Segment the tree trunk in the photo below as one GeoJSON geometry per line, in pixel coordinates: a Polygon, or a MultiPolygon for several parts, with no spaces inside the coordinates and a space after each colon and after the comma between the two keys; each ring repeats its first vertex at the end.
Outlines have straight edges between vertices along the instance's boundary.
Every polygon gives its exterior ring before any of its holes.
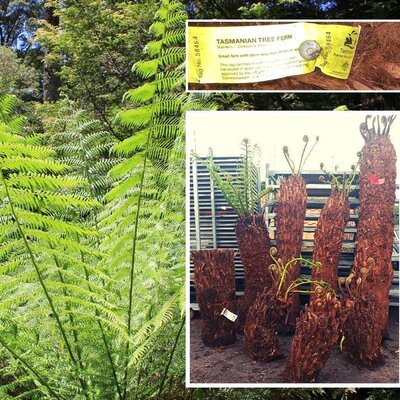
{"type": "MultiPolygon", "coordinates": [[[[333,290],[337,290],[337,282],[338,268],[344,234],[345,229],[350,216],[350,206],[346,191],[339,191],[334,187],[327,202],[322,209],[317,225],[314,238],[313,262],[319,262],[322,264],[318,271],[314,267],[311,274],[313,280],[321,280],[330,284],[333,290]]],[[[317,294],[312,293],[311,298],[313,299],[317,294]]]]}
{"type": "Polygon", "coordinates": [[[254,303],[258,293],[262,292],[266,288],[271,288],[271,278],[269,268],[268,268],[272,261],[270,254],[271,243],[267,229],[262,215],[255,215],[250,217],[239,218],[236,224],[236,237],[241,259],[244,267],[245,285],[244,294],[239,306],[238,329],[243,331],[249,307],[254,303]]]}
{"type": "MultiPolygon", "coordinates": [[[[54,65],[50,64],[45,57],[43,63],[44,61],[43,72],[43,102],[55,102],[59,100],[60,79],[56,72],[54,65]]],[[[47,23],[58,28],[59,24],[59,17],[54,15],[54,8],[45,4],[45,13],[44,18],[47,23]]]]}
{"type": "Polygon", "coordinates": [[[352,271],[357,274],[366,265],[369,258],[374,259],[377,269],[373,279],[368,280],[368,290],[373,293],[381,320],[381,330],[383,334],[386,329],[388,320],[389,302],[389,293],[393,276],[392,258],[394,234],[394,216],[396,181],[396,155],[394,147],[388,136],[370,135],[370,139],[366,143],[362,150],[362,155],[360,167],[360,207],[356,250],[355,259],[352,271]]]}
{"type": "Polygon", "coordinates": [[[337,342],[339,338],[341,330],[351,308],[352,304],[347,307],[342,307],[338,299],[333,295],[331,291],[324,290],[321,286],[317,286],[314,298],[306,308],[304,313],[297,319],[295,335],[292,342],[289,356],[286,363],[284,374],[289,382],[300,383],[308,383],[315,382],[321,369],[325,366],[330,356],[332,348],[337,342]]]}
{"type": "Polygon", "coordinates": [[[382,340],[379,310],[375,301],[369,296],[357,298],[354,303],[354,308],[351,312],[344,328],[344,334],[345,338],[343,344],[343,350],[352,363],[370,368],[381,363],[384,358],[383,349],[381,345],[382,340]]]}
{"type": "Polygon", "coordinates": [[[392,257],[394,229],[394,214],[396,183],[396,155],[394,147],[389,138],[389,129],[393,120],[390,116],[381,134],[380,127],[375,129],[376,116],[373,121],[374,127],[369,131],[366,123],[361,125],[361,132],[366,142],[362,150],[360,168],[360,208],[355,259],[351,276],[361,276],[368,275],[358,295],[354,296],[355,304],[355,311],[350,315],[346,334],[349,338],[347,349],[350,359],[359,364],[370,366],[380,362],[382,358],[381,340],[388,323],[389,301],[389,293],[393,276],[392,257]]]}
{"type": "Polygon", "coordinates": [[[345,338],[343,345],[343,351],[354,365],[365,366],[369,368],[381,363],[384,358],[384,353],[381,345],[382,337],[382,324],[381,308],[371,289],[371,284],[376,278],[376,274],[379,268],[371,257],[362,269],[357,273],[351,273],[346,280],[347,293],[342,293],[344,298],[348,297],[348,301],[351,301],[354,305],[345,324],[343,329],[345,338]]]}
{"type": "Polygon", "coordinates": [[[287,313],[288,308],[290,304],[290,300],[281,297],[271,290],[266,289],[261,293],[259,293],[253,305],[249,308],[244,332],[247,346],[247,351],[250,358],[259,361],[272,361],[283,356],[279,349],[278,332],[280,323],[287,313]]]}
{"type": "Polygon", "coordinates": [[[59,76],[55,74],[54,68],[45,61],[44,63],[43,76],[43,101],[51,103],[59,100],[59,96],[60,80],[59,76]]]}
{"type": "Polygon", "coordinates": [[[204,344],[211,347],[220,346],[225,346],[233,343],[236,339],[236,325],[235,320],[231,320],[226,316],[221,314],[225,309],[234,314],[237,314],[237,306],[235,284],[235,270],[233,261],[235,256],[235,252],[227,249],[219,249],[217,250],[207,250],[191,251],[191,255],[194,265],[194,281],[196,289],[196,296],[202,318],[202,339],[204,344]]]}
{"type": "MultiPolygon", "coordinates": [[[[284,265],[290,260],[301,256],[303,233],[307,202],[307,196],[306,185],[303,179],[300,175],[291,175],[288,179],[281,181],[279,199],[276,209],[277,218],[276,222],[277,226],[276,236],[278,253],[284,265]]],[[[282,329],[285,331],[294,330],[296,319],[299,314],[300,308],[300,298],[298,293],[290,293],[291,304],[289,308],[289,313],[282,329]]],[[[291,283],[300,277],[300,263],[295,263],[288,269],[288,276],[284,283],[284,288],[287,289],[291,283]]]]}

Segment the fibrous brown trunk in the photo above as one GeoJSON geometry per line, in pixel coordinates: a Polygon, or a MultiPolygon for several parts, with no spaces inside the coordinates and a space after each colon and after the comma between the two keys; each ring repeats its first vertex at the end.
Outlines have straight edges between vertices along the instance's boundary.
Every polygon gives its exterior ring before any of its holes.
{"type": "MultiPolygon", "coordinates": [[[[306,185],[303,179],[300,175],[291,175],[288,179],[281,181],[279,199],[276,209],[277,218],[276,222],[277,226],[276,236],[278,252],[283,264],[285,264],[292,259],[301,256],[302,241],[307,202],[307,196],[306,185]]],[[[300,310],[300,298],[298,293],[291,293],[291,305],[289,308],[285,326],[281,329],[285,331],[294,329],[295,323],[300,310]]],[[[285,290],[289,287],[291,283],[300,277],[300,263],[296,262],[288,269],[288,276],[285,280],[285,290]]]]}
{"type": "Polygon", "coordinates": [[[344,328],[345,339],[343,343],[343,351],[354,364],[362,366],[371,367],[376,365],[382,362],[384,357],[381,341],[382,337],[381,332],[381,327],[379,323],[380,317],[376,302],[371,298],[366,297],[357,299],[354,304],[354,308],[350,314],[347,322],[344,328]]]}
{"type": "Polygon", "coordinates": [[[369,258],[374,259],[376,268],[373,278],[368,280],[366,290],[370,291],[373,295],[380,321],[382,334],[386,330],[389,306],[389,293],[393,276],[392,258],[394,229],[394,219],[393,215],[395,204],[396,178],[396,153],[388,135],[379,135],[371,131],[365,136],[366,142],[362,150],[360,169],[360,206],[355,259],[352,272],[357,273],[366,265],[369,258]]]}
{"type": "Polygon", "coordinates": [[[272,361],[283,356],[279,349],[278,332],[280,323],[287,313],[288,306],[290,305],[290,300],[277,295],[271,290],[266,289],[261,293],[259,293],[253,305],[249,308],[244,331],[247,347],[248,354],[252,359],[260,361],[272,361]]]}
{"type": "MultiPolygon", "coordinates": [[[[330,284],[334,291],[337,287],[337,282],[338,268],[344,234],[345,229],[350,216],[350,208],[347,191],[338,190],[332,187],[332,191],[328,200],[322,209],[317,225],[314,238],[314,242],[313,261],[321,263],[321,267],[318,269],[312,268],[312,280],[321,280],[330,284]]],[[[312,299],[318,294],[312,293],[311,297],[312,299]]]]}
{"type": "Polygon", "coordinates": [[[389,131],[394,118],[374,117],[372,129],[368,129],[368,120],[371,116],[367,116],[366,122],[360,125],[361,133],[366,142],[362,150],[360,168],[360,207],[355,258],[351,276],[363,278],[362,290],[358,290],[353,297],[355,304],[355,310],[349,317],[346,334],[349,339],[346,349],[350,359],[357,364],[371,366],[380,362],[383,357],[381,342],[388,323],[389,299],[389,292],[393,276],[392,257],[394,229],[394,222],[393,213],[395,204],[396,178],[396,155],[394,147],[389,138],[389,131]]]}
{"type": "Polygon", "coordinates": [[[239,250],[244,269],[245,283],[244,294],[239,305],[238,330],[243,331],[249,307],[254,303],[258,293],[271,287],[271,279],[269,266],[272,262],[270,254],[271,243],[267,229],[262,215],[254,215],[250,217],[239,218],[236,224],[236,237],[239,250]]]}
{"type": "Polygon", "coordinates": [[[292,342],[289,356],[287,360],[284,375],[289,382],[302,383],[306,383],[315,382],[321,369],[324,367],[330,356],[332,348],[337,342],[339,338],[341,330],[351,308],[351,303],[342,307],[340,301],[333,295],[331,291],[325,290],[320,286],[317,285],[314,298],[306,308],[303,314],[297,319],[295,335],[292,342]]]}
{"type": "Polygon", "coordinates": [[[196,296],[202,318],[202,339],[204,344],[211,347],[228,345],[233,343],[236,339],[236,322],[229,319],[220,313],[225,309],[234,314],[237,314],[237,306],[235,286],[235,273],[234,262],[235,252],[227,249],[218,249],[216,250],[207,250],[191,251],[191,258],[194,264],[194,280],[196,291],[196,296]]]}
{"type": "Polygon", "coordinates": [[[384,358],[383,349],[381,345],[382,336],[381,331],[381,309],[379,304],[371,291],[371,284],[376,278],[376,274],[379,268],[375,264],[374,259],[367,259],[367,266],[362,268],[357,274],[351,273],[346,280],[347,293],[344,297],[349,299],[354,305],[345,324],[343,329],[345,339],[343,343],[343,351],[353,363],[361,366],[372,367],[382,362],[384,358]]]}

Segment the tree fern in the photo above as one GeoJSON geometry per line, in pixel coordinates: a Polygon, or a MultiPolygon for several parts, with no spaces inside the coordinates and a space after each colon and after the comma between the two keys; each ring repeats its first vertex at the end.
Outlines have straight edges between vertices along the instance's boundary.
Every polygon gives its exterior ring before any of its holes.
{"type": "MultiPolygon", "coordinates": [[[[110,147],[106,137],[99,133],[97,125],[84,114],[74,111],[47,130],[51,140],[39,135],[25,136],[9,123],[13,117],[11,108],[4,111],[0,133],[0,162],[2,174],[0,213],[0,338],[0,369],[10,371],[13,377],[1,390],[6,398],[20,383],[26,398],[96,399],[161,398],[172,369],[182,374],[184,287],[184,190],[184,116],[186,110],[212,107],[208,98],[184,93],[184,22],[186,18],[183,5],[177,1],[162,1],[152,31],[156,40],[145,49],[149,63],[137,63],[137,73],[151,78],[144,86],[128,92],[125,97],[127,106],[117,117],[132,131],[131,137],[110,147]],[[119,161],[105,178],[106,185],[93,188],[91,179],[97,172],[82,174],[87,165],[85,158],[94,163],[103,156],[106,160],[119,161]],[[86,217],[94,213],[98,215],[98,220],[86,217]],[[182,357],[175,362],[176,353],[182,357]]],[[[104,177],[104,168],[98,177],[104,177]]]]}
{"type": "MultiPolygon", "coordinates": [[[[150,360],[157,365],[163,365],[162,359],[157,360],[157,338],[166,329],[176,329],[176,338],[180,337],[181,303],[184,281],[184,155],[182,138],[184,133],[184,112],[196,104],[194,99],[204,107],[207,102],[186,94],[184,90],[184,69],[180,68],[184,61],[184,22],[187,18],[179,1],[162,1],[154,23],[150,30],[157,37],[144,49],[151,60],[136,63],[134,70],[142,77],[153,79],[140,87],[127,92],[124,99],[129,103],[129,107],[119,113],[119,120],[134,131],[132,136],[115,145],[114,152],[121,157],[127,157],[123,162],[112,169],[111,174],[116,181],[115,186],[105,195],[108,203],[102,215],[100,224],[106,237],[102,249],[114,256],[103,266],[115,276],[125,277],[125,284],[120,297],[127,299],[127,332],[134,341],[125,345],[126,358],[123,365],[126,369],[124,377],[124,398],[129,398],[131,393],[141,393],[129,377],[141,375],[140,371],[149,367],[150,360]]],[[[174,354],[170,354],[164,370],[165,377],[174,354]]],[[[157,393],[156,386],[145,394],[157,393]]]]}
{"type": "Polygon", "coordinates": [[[115,314],[114,323],[119,324],[119,317],[112,310],[116,308],[104,299],[112,296],[98,285],[95,279],[89,283],[91,290],[84,290],[81,285],[86,281],[82,272],[82,263],[79,257],[82,252],[95,260],[103,255],[88,243],[77,243],[76,236],[89,237],[98,234],[92,228],[83,226],[76,221],[76,215],[87,209],[99,207],[98,202],[72,192],[85,184],[82,179],[60,175],[69,171],[69,166],[52,161],[53,151],[33,143],[39,143],[38,138],[26,138],[16,133],[13,127],[9,128],[10,112],[8,108],[1,112],[2,117],[0,135],[0,194],[1,198],[0,213],[2,251],[0,255],[2,280],[7,283],[0,292],[0,318],[7,322],[2,325],[2,345],[21,362],[27,372],[54,398],[64,398],[41,375],[44,367],[52,358],[56,358],[54,376],[68,376],[72,383],[71,391],[88,399],[87,380],[77,332],[80,324],[87,321],[87,315],[95,310],[109,319],[115,314]],[[42,346],[33,346],[29,355],[20,355],[37,334],[54,349],[48,352],[46,360],[37,356],[42,346]],[[71,314],[69,304],[86,313],[86,317],[77,319],[71,314]],[[12,338],[8,327],[19,326],[20,338],[12,338]],[[60,367],[60,358],[63,353],[67,356],[62,363],[65,367],[60,367]],[[9,320],[10,310],[19,311],[9,320]],[[54,329],[58,330],[59,336],[51,333],[54,329]]]}

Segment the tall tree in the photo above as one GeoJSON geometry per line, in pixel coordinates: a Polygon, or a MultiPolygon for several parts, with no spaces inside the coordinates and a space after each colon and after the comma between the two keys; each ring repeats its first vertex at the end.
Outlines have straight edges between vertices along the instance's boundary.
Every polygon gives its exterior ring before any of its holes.
{"type": "Polygon", "coordinates": [[[7,94],[13,94],[25,100],[39,99],[39,85],[38,81],[39,75],[35,69],[24,64],[23,60],[17,57],[17,53],[10,48],[4,46],[0,46],[0,96],[4,96],[7,94]]]}
{"type": "MultiPolygon", "coordinates": [[[[57,69],[57,65],[52,64],[47,57],[44,57],[43,62],[43,102],[56,102],[59,98],[60,78],[56,71],[57,69]]],[[[55,9],[53,6],[51,1],[45,1],[45,6],[44,19],[47,25],[49,25],[56,30],[59,25],[59,17],[55,13],[55,9]]]]}
{"type": "Polygon", "coordinates": [[[143,49],[149,38],[148,30],[158,3],[156,0],[144,0],[133,2],[126,0],[118,0],[111,2],[106,2],[99,0],[70,0],[66,1],[54,0],[48,4],[54,6],[54,16],[59,17],[59,28],[42,20],[36,35],[36,40],[43,45],[47,52],[46,59],[49,66],[61,65],[60,72],[62,83],[61,91],[71,99],[75,100],[84,108],[95,112],[100,119],[105,122],[111,132],[120,139],[124,136],[119,133],[112,122],[118,105],[120,105],[123,95],[127,90],[137,87],[142,80],[132,72],[131,65],[141,58],[143,49]]]}

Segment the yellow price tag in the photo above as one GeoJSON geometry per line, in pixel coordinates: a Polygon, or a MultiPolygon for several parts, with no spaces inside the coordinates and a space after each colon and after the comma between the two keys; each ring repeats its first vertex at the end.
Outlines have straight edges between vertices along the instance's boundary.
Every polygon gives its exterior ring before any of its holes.
{"type": "Polygon", "coordinates": [[[354,26],[308,23],[298,23],[267,25],[217,27],[213,26],[188,26],[187,39],[188,83],[236,83],[257,82],[310,73],[318,66],[324,74],[341,79],[348,79],[360,32],[360,26],[354,26]],[[316,42],[317,48],[311,47],[316,42]]]}

